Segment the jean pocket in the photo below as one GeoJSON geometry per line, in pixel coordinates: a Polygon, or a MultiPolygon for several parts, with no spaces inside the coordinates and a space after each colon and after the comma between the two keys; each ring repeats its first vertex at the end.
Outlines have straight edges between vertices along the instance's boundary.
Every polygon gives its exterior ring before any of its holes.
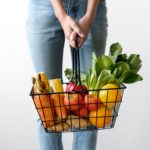
{"type": "Polygon", "coordinates": [[[57,26],[58,22],[57,18],[55,16],[53,9],[44,9],[44,7],[37,7],[32,9],[32,8],[33,7],[29,8],[28,15],[26,21],[26,29],[27,31],[36,32],[46,32],[50,30],[51,30],[52,27],[57,26]]]}

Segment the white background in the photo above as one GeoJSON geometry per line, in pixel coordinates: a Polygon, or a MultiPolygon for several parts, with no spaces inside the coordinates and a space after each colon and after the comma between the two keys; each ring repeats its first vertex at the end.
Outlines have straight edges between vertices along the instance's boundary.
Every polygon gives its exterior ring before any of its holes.
{"type": "MultiPolygon", "coordinates": [[[[109,32],[107,46],[107,50],[112,42],[119,42],[123,45],[125,53],[139,53],[143,61],[143,66],[140,73],[144,78],[144,81],[131,85],[127,85],[127,87],[117,120],[115,128],[113,129],[103,131],[99,131],[97,149],[102,150],[150,150],[150,103],[149,94],[150,74],[149,72],[150,68],[149,64],[150,56],[150,4],[149,0],[123,0],[125,1],[117,0],[107,2],[108,6],[109,32]]],[[[31,99],[29,95],[31,87],[31,81],[30,79],[33,74],[33,69],[27,46],[25,32],[24,28],[27,10],[27,1],[12,0],[14,1],[2,1],[0,5],[0,150],[39,150],[38,139],[35,116],[36,113],[31,99]]],[[[64,150],[71,150],[72,142],[72,134],[67,133],[63,134],[64,150]]],[[[70,58],[68,45],[66,45],[65,50],[64,68],[69,67],[70,58]]]]}

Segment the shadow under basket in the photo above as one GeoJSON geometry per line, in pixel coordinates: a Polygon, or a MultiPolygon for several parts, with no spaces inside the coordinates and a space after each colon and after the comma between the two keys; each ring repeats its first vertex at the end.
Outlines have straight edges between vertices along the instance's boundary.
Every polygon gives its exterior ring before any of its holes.
{"type": "MultiPolygon", "coordinates": [[[[34,103],[36,109],[38,113],[44,128],[46,132],[54,133],[65,132],[87,131],[109,129],[114,127],[121,103],[122,101],[124,90],[127,87],[123,84],[121,84],[119,88],[104,89],[88,90],[84,91],[86,95],[84,98],[84,100],[80,101],[81,94],[82,96],[83,91],[80,92],[52,92],[39,94],[35,94],[32,87],[30,94],[34,103]],[[74,98],[75,96],[78,102],[79,103],[71,103],[69,100],[69,103],[66,103],[66,98],[67,100],[70,98],[74,98]],[[91,95],[94,94],[96,98],[92,102],[90,95],[91,95]],[[81,101],[85,101],[85,97],[86,97],[86,104],[81,101]],[[53,102],[57,100],[57,105],[53,102]],[[100,99],[100,101],[97,100],[100,99]],[[93,110],[90,109],[95,109],[93,110]]],[[[68,84],[62,84],[65,86],[68,84]]],[[[83,100],[83,95],[82,98],[83,100]]]]}

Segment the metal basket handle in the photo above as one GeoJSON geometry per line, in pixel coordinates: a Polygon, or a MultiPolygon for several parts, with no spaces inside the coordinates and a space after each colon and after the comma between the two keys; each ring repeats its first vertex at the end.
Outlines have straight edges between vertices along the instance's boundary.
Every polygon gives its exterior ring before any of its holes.
{"type": "Polygon", "coordinates": [[[75,43],[76,48],[71,47],[72,57],[72,66],[73,74],[71,80],[71,81],[75,81],[75,84],[80,84],[81,86],[80,72],[80,57],[78,43],[78,36],[76,36],[75,43]]]}

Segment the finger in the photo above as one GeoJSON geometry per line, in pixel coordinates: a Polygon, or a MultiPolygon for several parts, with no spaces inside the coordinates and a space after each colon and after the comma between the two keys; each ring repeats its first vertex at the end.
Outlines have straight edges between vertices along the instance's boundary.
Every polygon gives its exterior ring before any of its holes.
{"type": "Polygon", "coordinates": [[[71,29],[67,29],[67,33],[66,31],[65,36],[68,40],[70,40],[70,36],[72,32],[72,30],[71,29]]]}
{"type": "Polygon", "coordinates": [[[72,46],[70,47],[76,48],[75,41],[68,40],[70,45],[72,46]]]}
{"type": "Polygon", "coordinates": [[[73,30],[75,30],[77,34],[81,37],[84,37],[84,33],[77,23],[73,22],[75,23],[73,24],[72,25],[73,30]]]}
{"type": "Polygon", "coordinates": [[[65,35],[68,40],[70,41],[70,34],[66,34],[68,35],[65,35]]]}
{"type": "Polygon", "coordinates": [[[85,38],[79,38],[78,44],[79,48],[82,46],[85,40],[85,38]]]}
{"type": "Polygon", "coordinates": [[[77,33],[75,32],[77,31],[73,31],[70,36],[70,40],[73,41],[75,41],[77,33]]]}

